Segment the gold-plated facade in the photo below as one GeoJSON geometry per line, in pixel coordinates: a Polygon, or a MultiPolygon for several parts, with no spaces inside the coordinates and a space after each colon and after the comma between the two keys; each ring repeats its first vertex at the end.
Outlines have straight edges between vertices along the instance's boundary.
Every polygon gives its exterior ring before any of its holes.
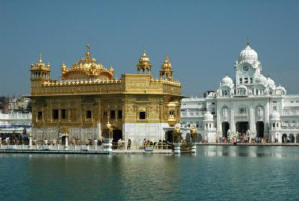
{"type": "MultiPolygon", "coordinates": [[[[70,67],[68,68],[64,63],[61,67],[62,75],[60,80],[54,80],[50,78],[50,66],[45,65],[40,58],[37,64],[31,66],[31,88],[33,133],[38,141],[47,138],[52,139],[59,138],[62,130],[68,130],[70,142],[85,142],[90,139],[101,138],[107,130],[106,125],[109,120],[113,128],[113,137],[122,139],[126,139],[134,134],[133,130],[125,132],[126,125],[168,125],[169,119],[173,123],[180,122],[181,84],[171,79],[154,79],[150,73],[140,74],[123,74],[118,80],[114,76],[114,69],[111,67],[107,69],[90,56],[90,47],[87,46],[86,56],[70,67]]],[[[151,67],[150,60],[144,52],[137,65],[137,71],[151,71],[151,67]]]]}

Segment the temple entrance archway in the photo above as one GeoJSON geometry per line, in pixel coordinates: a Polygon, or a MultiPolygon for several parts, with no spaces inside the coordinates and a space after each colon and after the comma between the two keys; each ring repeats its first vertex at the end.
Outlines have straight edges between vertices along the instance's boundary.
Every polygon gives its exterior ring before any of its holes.
{"type": "Polygon", "coordinates": [[[122,140],[122,130],[113,130],[113,142],[118,142],[121,138],[122,140]]]}
{"type": "Polygon", "coordinates": [[[257,122],[256,123],[256,127],[257,137],[259,138],[263,138],[264,136],[264,122],[263,121],[259,121],[257,122]]]}
{"type": "MultiPolygon", "coordinates": [[[[197,139],[198,142],[201,142],[202,141],[202,135],[200,133],[198,134],[197,139]]],[[[298,135],[299,136],[299,135],[298,135]]],[[[299,138],[299,137],[298,138],[299,138]]]]}
{"type": "Polygon", "coordinates": [[[171,131],[167,131],[165,134],[165,138],[166,142],[173,143],[173,131],[169,130],[171,131]]]}
{"type": "Polygon", "coordinates": [[[240,133],[242,136],[242,134],[246,134],[247,131],[249,127],[249,123],[246,121],[242,122],[244,121],[240,122],[237,122],[236,125],[236,131],[240,133]]]}
{"type": "Polygon", "coordinates": [[[229,127],[230,127],[228,122],[224,122],[223,121],[222,126],[223,137],[227,138],[228,137],[228,133],[229,127]]]}
{"type": "Polygon", "coordinates": [[[291,143],[295,143],[295,138],[293,134],[290,134],[289,137],[289,142],[291,143]]]}
{"type": "Polygon", "coordinates": [[[283,134],[282,137],[282,143],[287,143],[287,134],[283,134]]]}
{"type": "Polygon", "coordinates": [[[66,135],[62,136],[62,145],[65,145],[66,140],[66,136],[64,136],[66,135]]]}

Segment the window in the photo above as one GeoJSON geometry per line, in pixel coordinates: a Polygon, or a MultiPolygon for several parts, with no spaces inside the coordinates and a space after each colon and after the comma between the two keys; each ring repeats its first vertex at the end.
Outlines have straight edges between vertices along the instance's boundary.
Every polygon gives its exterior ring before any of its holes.
{"type": "Polygon", "coordinates": [[[250,83],[253,83],[253,78],[250,78],[250,83]]]}
{"type": "Polygon", "coordinates": [[[92,113],[89,109],[87,112],[86,110],[86,119],[91,119],[92,115],[92,113]]]}
{"type": "Polygon", "coordinates": [[[59,113],[57,109],[54,109],[52,112],[52,116],[54,120],[57,120],[59,116],[58,115],[59,113]]]}
{"type": "Polygon", "coordinates": [[[238,79],[240,80],[240,84],[242,84],[242,78],[238,79]]]}
{"type": "Polygon", "coordinates": [[[169,115],[172,116],[174,115],[174,111],[172,109],[170,112],[169,110],[169,115]]]}
{"type": "Polygon", "coordinates": [[[38,113],[38,120],[42,120],[42,112],[40,110],[38,113]]]}
{"type": "Polygon", "coordinates": [[[122,119],[122,110],[118,110],[118,119],[122,119]]]}
{"type": "Polygon", "coordinates": [[[247,84],[248,82],[248,78],[244,78],[244,83],[247,84]]]}
{"type": "Polygon", "coordinates": [[[139,119],[146,119],[146,112],[139,112],[139,119]]]}
{"type": "Polygon", "coordinates": [[[243,108],[239,108],[239,113],[242,114],[246,113],[246,108],[242,107],[243,108]]]}
{"type": "Polygon", "coordinates": [[[277,110],[277,106],[273,106],[273,110],[276,111],[277,110]]]}
{"type": "Polygon", "coordinates": [[[63,109],[61,111],[61,119],[66,119],[66,111],[67,110],[63,109]]]}
{"type": "Polygon", "coordinates": [[[111,120],[115,119],[115,110],[111,110],[110,113],[110,119],[113,119],[111,120]]]}

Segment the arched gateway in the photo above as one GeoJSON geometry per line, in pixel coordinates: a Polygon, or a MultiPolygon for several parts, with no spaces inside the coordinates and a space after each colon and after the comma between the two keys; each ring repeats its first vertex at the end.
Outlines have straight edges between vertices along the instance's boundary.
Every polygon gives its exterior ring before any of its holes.
{"type": "Polygon", "coordinates": [[[257,137],[262,138],[264,137],[264,122],[263,121],[260,121],[256,122],[256,127],[257,137]]]}
{"type": "Polygon", "coordinates": [[[223,121],[222,126],[223,137],[227,138],[228,136],[228,131],[230,127],[228,122],[224,122],[223,121]]]}

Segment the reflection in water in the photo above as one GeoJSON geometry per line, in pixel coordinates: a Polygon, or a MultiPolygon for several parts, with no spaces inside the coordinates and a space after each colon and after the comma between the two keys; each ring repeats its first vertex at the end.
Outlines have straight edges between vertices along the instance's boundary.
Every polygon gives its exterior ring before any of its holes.
{"type": "Polygon", "coordinates": [[[143,154],[135,155],[74,155],[0,154],[0,190],[1,188],[0,200],[68,200],[72,201],[77,200],[205,200],[244,200],[245,194],[247,200],[285,200],[286,196],[292,200],[298,200],[297,190],[299,183],[298,171],[299,163],[299,149],[295,147],[269,147],[247,146],[198,146],[196,155],[186,154],[180,156],[143,154]]]}
{"type": "Polygon", "coordinates": [[[205,148],[203,152],[204,156],[211,157],[219,157],[223,156],[234,157],[271,157],[276,158],[293,157],[297,157],[297,155],[293,153],[295,152],[293,151],[298,152],[299,147],[293,147],[273,146],[274,147],[264,146],[205,146],[205,148]]]}

